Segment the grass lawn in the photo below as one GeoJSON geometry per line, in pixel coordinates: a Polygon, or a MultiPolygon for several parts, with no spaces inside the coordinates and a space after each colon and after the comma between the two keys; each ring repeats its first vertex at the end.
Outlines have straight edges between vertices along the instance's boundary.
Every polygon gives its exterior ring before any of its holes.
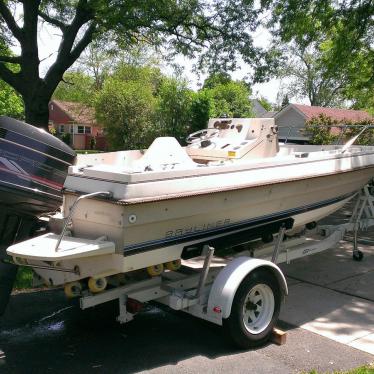
{"type": "MultiPolygon", "coordinates": [[[[333,374],[374,374],[374,363],[372,364],[367,366],[359,367],[358,368],[347,371],[334,371],[330,373],[333,374]]],[[[318,374],[320,373],[314,370],[313,370],[308,373],[309,374],[318,374]]]]}
{"type": "Polygon", "coordinates": [[[31,268],[25,267],[20,266],[18,269],[16,280],[14,284],[14,288],[19,289],[25,289],[32,288],[32,285],[33,273],[31,268]]]}

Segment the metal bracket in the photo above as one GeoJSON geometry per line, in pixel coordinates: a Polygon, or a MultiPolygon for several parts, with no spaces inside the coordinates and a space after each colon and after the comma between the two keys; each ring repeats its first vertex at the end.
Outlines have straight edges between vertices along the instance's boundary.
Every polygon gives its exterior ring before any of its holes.
{"type": "Polygon", "coordinates": [[[134,315],[133,314],[128,312],[127,309],[126,304],[128,299],[127,295],[122,294],[119,298],[119,314],[117,318],[117,321],[122,324],[126,323],[132,320],[134,315]]]}
{"type": "Polygon", "coordinates": [[[204,249],[205,250],[207,250],[207,254],[205,258],[203,267],[202,271],[200,275],[199,281],[196,293],[195,298],[200,299],[202,294],[203,289],[205,285],[209,270],[211,261],[214,253],[214,248],[207,245],[206,245],[204,249]]]}
{"type": "Polygon", "coordinates": [[[359,194],[350,219],[350,223],[353,224],[353,255],[359,253],[358,246],[358,233],[359,229],[367,228],[365,223],[365,219],[369,220],[374,218],[374,212],[373,197],[370,193],[368,186],[364,186],[359,194]]]}
{"type": "Polygon", "coordinates": [[[280,228],[278,234],[277,240],[274,246],[274,250],[272,256],[271,262],[276,263],[278,258],[279,252],[281,245],[282,241],[283,243],[284,234],[286,230],[285,224],[283,223],[280,228]]]}

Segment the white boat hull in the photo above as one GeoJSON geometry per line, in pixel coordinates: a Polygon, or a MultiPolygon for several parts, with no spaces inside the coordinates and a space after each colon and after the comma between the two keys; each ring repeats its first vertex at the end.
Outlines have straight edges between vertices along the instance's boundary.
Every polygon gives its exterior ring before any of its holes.
{"type": "MultiPolygon", "coordinates": [[[[266,187],[240,190],[230,194],[220,193],[190,197],[183,200],[167,200],[150,203],[123,205],[96,200],[83,200],[73,220],[75,237],[92,239],[104,233],[108,236],[107,242],[113,243],[110,250],[98,251],[89,255],[83,252],[72,257],[72,251],[54,251],[56,238],[48,243],[49,251],[36,255],[30,248],[43,246],[43,237],[34,239],[35,243],[31,246],[30,241],[14,245],[7,251],[11,256],[26,258],[29,264],[40,266],[50,261],[65,269],[79,268],[79,274],[43,269],[34,269],[47,283],[58,285],[93,276],[103,277],[119,273],[125,273],[181,258],[184,248],[193,246],[199,243],[208,243],[228,235],[239,234],[244,230],[249,228],[255,231],[263,225],[291,217],[294,221],[293,229],[322,218],[343,206],[367,181],[373,173],[372,168],[352,172],[350,178],[345,174],[287,183],[272,185],[266,187]],[[128,218],[136,216],[135,222],[130,223],[128,218]],[[335,197],[338,186],[341,194],[335,197]]],[[[76,199],[73,195],[66,195],[67,201],[76,199]]]]}
{"type": "Polygon", "coordinates": [[[34,266],[42,266],[34,270],[48,283],[56,285],[87,278],[97,278],[120,273],[124,273],[180,259],[187,252],[197,248],[196,253],[206,244],[222,247],[230,245],[230,240],[245,242],[260,237],[265,233],[276,233],[281,225],[293,230],[320,219],[340,208],[374,176],[374,147],[352,147],[343,151],[342,147],[324,146],[291,147],[287,146],[278,147],[275,127],[271,119],[250,121],[241,125],[241,120],[225,120],[218,126],[224,125],[223,136],[214,138],[214,142],[193,143],[190,148],[183,149],[174,138],[158,138],[146,152],[130,151],[89,156],[88,165],[71,167],[65,183],[63,213],[66,218],[72,209],[72,238],[63,239],[59,250],[55,250],[61,228],[50,234],[11,246],[7,251],[10,255],[34,266]],[[94,197],[82,199],[82,195],[95,193],[99,191],[109,192],[112,198],[94,197]],[[210,154],[205,163],[194,162],[189,153],[202,158],[210,154]],[[253,125],[257,125],[258,134],[254,137],[253,125]]]}

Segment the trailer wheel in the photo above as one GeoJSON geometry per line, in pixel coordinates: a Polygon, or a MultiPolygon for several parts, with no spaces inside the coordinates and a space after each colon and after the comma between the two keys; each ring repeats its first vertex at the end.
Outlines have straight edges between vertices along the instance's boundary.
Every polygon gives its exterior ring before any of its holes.
{"type": "Polygon", "coordinates": [[[223,327],[230,340],[238,347],[246,349],[264,344],[270,338],[274,326],[279,316],[281,300],[281,293],[278,281],[271,272],[265,269],[260,269],[249,274],[241,283],[235,295],[232,306],[230,316],[223,321],[223,327]]]}

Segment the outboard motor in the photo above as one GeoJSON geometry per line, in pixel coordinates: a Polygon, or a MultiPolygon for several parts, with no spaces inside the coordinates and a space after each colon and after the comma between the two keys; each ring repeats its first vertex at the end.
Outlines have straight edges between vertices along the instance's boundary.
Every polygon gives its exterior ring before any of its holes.
{"type": "Polygon", "coordinates": [[[15,242],[22,241],[35,235],[41,226],[40,216],[57,210],[62,203],[62,187],[67,174],[68,166],[75,164],[76,154],[70,147],[60,140],[47,132],[25,123],[5,116],[0,116],[0,316],[5,311],[17,272],[17,267],[6,262],[6,248],[15,242]]]}

